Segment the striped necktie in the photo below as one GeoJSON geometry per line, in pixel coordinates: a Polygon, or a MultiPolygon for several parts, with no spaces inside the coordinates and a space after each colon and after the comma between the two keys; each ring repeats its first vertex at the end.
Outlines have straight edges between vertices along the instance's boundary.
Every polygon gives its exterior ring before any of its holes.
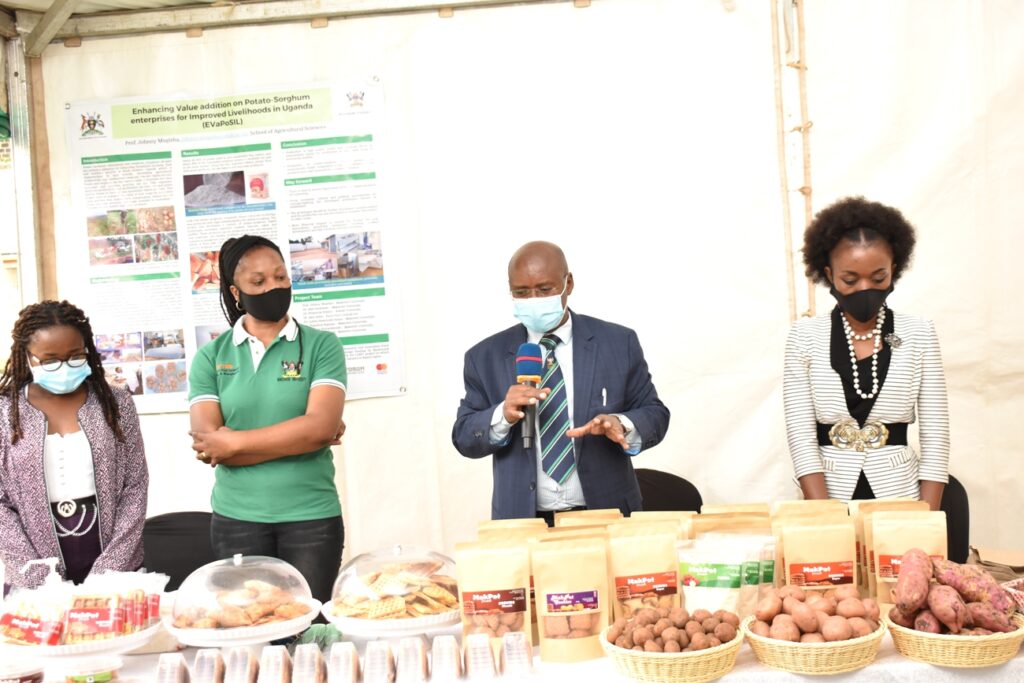
{"type": "Polygon", "coordinates": [[[540,388],[548,387],[551,391],[547,398],[540,404],[538,412],[538,423],[540,427],[540,437],[541,459],[544,472],[561,486],[575,469],[575,462],[572,439],[567,436],[566,431],[572,427],[569,411],[567,394],[563,374],[553,351],[561,341],[557,336],[549,334],[544,336],[540,341],[547,351],[544,376],[540,388]]]}

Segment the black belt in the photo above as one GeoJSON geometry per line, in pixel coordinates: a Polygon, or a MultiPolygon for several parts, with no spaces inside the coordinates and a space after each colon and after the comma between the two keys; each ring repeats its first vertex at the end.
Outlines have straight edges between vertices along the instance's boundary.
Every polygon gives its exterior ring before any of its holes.
{"type": "MultiPolygon", "coordinates": [[[[888,431],[888,437],[885,444],[891,446],[895,445],[904,446],[908,445],[907,435],[909,423],[883,423],[888,431]]],[[[817,425],[817,437],[819,446],[828,446],[833,445],[829,433],[831,429],[834,425],[819,423],[817,425]]]]}

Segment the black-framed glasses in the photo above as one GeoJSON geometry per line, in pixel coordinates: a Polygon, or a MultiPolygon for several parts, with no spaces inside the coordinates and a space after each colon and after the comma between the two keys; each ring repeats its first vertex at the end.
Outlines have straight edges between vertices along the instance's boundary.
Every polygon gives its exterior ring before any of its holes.
{"type": "Polygon", "coordinates": [[[52,358],[43,360],[30,353],[29,357],[35,360],[44,371],[51,372],[57,371],[65,363],[72,368],[78,368],[88,364],[88,356],[84,353],[73,355],[66,359],[60,359],[52,358]]]}

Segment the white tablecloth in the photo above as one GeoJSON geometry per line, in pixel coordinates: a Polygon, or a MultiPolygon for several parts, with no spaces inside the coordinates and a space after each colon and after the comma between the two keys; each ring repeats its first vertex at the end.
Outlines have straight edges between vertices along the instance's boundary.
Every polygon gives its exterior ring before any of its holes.
{"type": "MultiPolygon", "coordinates": [[[[735,668],[721,680],[727,683],[754,683],[792,681],[827,681],[831,683],[904,683],[916,681],[931,683],[990,681],[1003,683],[1012,682],[1024,682],[1024,651],[1005,665],[980,669],[952,669],[936,667],[906,659],[896,653],[891,638],[886,634],[881,644],[877,660],[870,666],[853,673],[821,678],[799,676],[767,668],[758,663],[751,649],[745,643],[741,648],[735,668]]],[[[570,681],[586,681],[590,683],[624,683],[629,680],[617,674],[611,661],[605,658],[573,664],[556,664],[544,663],[535,658],[535,668],[532,680],[559,683],[570,681]]],[[[152,683],[155,679],[156,665],[159,655],[124,655],[125,666],[121,673],[120,683],[152,683]]],[[[61,682],[59,668],[56,664],[47,669],[47,681],[61,682]]],[[[185,660],[191,665],[196,651],[190,648],[184,651],[185,660]]]]}

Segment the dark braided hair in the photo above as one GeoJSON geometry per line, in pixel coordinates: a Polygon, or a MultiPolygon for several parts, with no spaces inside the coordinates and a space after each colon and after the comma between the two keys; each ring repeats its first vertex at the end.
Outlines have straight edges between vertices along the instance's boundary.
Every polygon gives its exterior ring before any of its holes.
{"type": "Polygon", "coordinates": [[[235,286],[234,277],[238,264],[247,252],[258,247],[266,247],[274,250],[284,260],[283,256],[279,248],[273,241],[258,235],[243,235],[236,238],[230,238],[222,244],[219,254],[220,283],[221,295],[221,306],[230,326],[233,326],[245,311],[235,299],[230,290],[231,286],[235,286]]]}
{"type": "Polygon", "coordinates": [[[106,421],[119,441],[125,441],[119,422],[120,414],[115,396],[105,377],[100,358],[95,346],[92,329],[88,318],[82,310],[67,301],[45,300],[39,303],[29,305],[22,309],[12,331],[12,344],[10,354],[0,380],[0,396],[6,396],[10,403],[11,444],[15,444],[22,436],[19,407],[19,392],[32,382],[33,378],[28,359],[28,346],[37,331],[56,326],[67,326],[75,329],[81,334],[87,353],[88,364],[92,371],[85,381],[88,387],[99,399],[106,421]]]}

